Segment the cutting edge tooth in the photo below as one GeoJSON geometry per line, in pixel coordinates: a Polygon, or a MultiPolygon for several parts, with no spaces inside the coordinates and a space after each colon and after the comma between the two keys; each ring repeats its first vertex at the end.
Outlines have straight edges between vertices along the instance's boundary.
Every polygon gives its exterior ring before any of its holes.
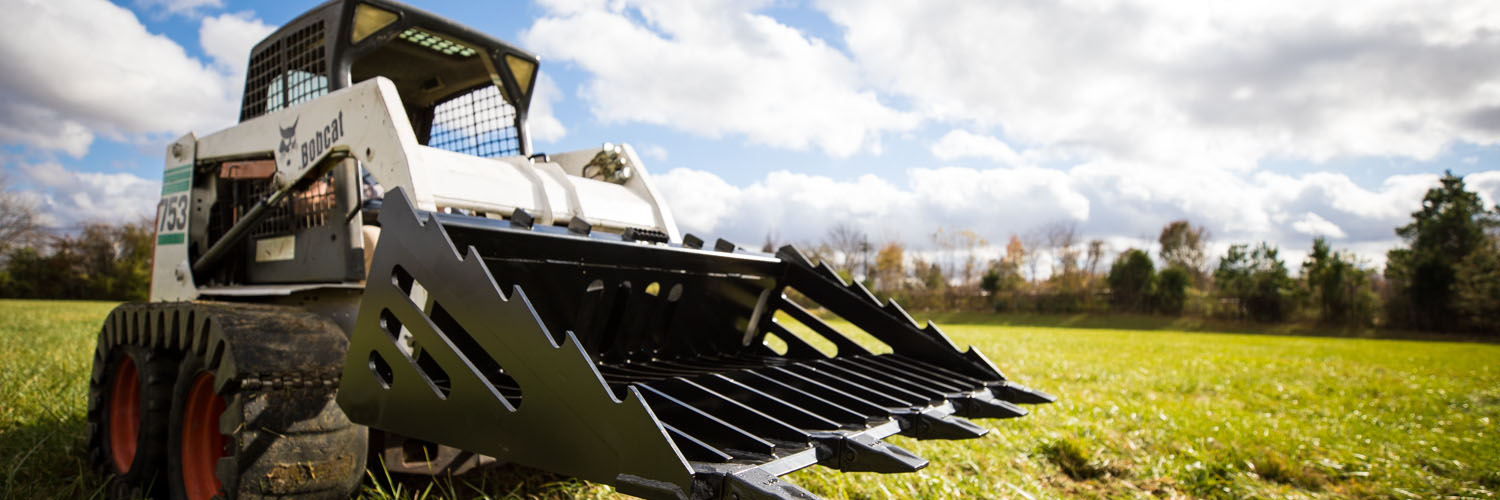
{"type": "Polygon", "coordinates": [[[840,285],[847,287],[848,283],[843,280],[834,269],[825,262],[820,262],[814,269],[825,277],[834,281],[840,285]]]}
{"type": "Polygon", "coordinates": [[[904,473],[917,471],[927,466],[930,461],[909,451],[864,433],[854,435],[831,437],[826,444],[830,451],[821,463],[826,466],[848,472],[904,473]]]}
{"type": "Polygon", "coordinates": [[[777,250],[775,254],[779,259],[792,261],[795,264],[805,265],[811,267],[812,265],[809,259],[798,249],[792,245],[784,245],[777,250]]]}
{"type": "Polygon", "coordinates": [[[787,500],[818,500],[817,496],[791,482],[783,480],[772,474],[757,467],[753,467],[736,473],[726,474],[722,498],[729,499],[752,500],[768,499],[787,500]]]}
{"type": "Polygon", "coordinates": [[[846,286],[847,289],[864,299],[869,303],[877,305],[881,305],[879,299],[862,283],[856,280],[851,280],[850,284],[846,286]]]}
{"type": "Polygon", "coordinates": [[[1045,404],[1055,402],[1057,397],[1042,391],[1009,381],[990,384],[988,388],[995,398],[1004,401],[1021,404],[1045,404]]]}
{"type": "Polygon", "coordinates": [[[920,440],[930,440],[935,439],[952,440],[973,439],[981,437],[989,433],[988,429],[964,418],[939,412],[926,411],[898,416],[907,420],[908,425],[904,425],[902,434],[920,440]]]}
{"type": "Polygon", "coordinates": [[[889,299],[882,308],[889,313],[904,319],[913,327],[921,327],[907,312],[894,299],[889,299]]]}
{"type": "Polygon", "coordinates": [[[1010,402],[994,398],[987,394],[973,395],[957,401],[960,409],[958,415],[967,418],[991,418],[1002,419],[1022,417],[1029,414],[1028,410],[1010,402]]]}

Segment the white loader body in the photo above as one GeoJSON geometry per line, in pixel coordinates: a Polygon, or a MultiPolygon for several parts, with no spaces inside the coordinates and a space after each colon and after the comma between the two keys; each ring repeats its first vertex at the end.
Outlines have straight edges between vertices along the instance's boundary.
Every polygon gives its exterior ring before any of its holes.
{"type": "MultiPolygon", "coordinates": [[[[394,85],[382,76],[286,108],[280,109],[204,137],[185,136],[168,148],[166,167],[168,171],[157,216],[158,241],[152,278],[151,300],[191,300],[203,295],[273,295],[322,286],[356,286],[360,283],[271,286],[237,286],[232,289],[199,289],[192,276],[185,235],[194,218],[189,212],[188,196],[195,196],[188,167],[243,158],[274,157],[276,185],[287,186],[334,151],[347,151],[386,191],[400,187],[420,210],[459,211],[503,219],[522,209],[540,225],[566,225],[578,218],[607,233],[632,228],[660,231],[676,242],[681,237],[670,211],[654,187],[637,153],[628,145],[609,147],[630,175],[608,180],[585,177],[583,170],[605,147],[545,156],[484,158],[421,145],[408,121],[394,85]]],[[[361,238],[348,238],[351,249],[363,246],[361,238]]],[[[251,242],[259,248],[277,248],[273,242],[251,242]]]]}

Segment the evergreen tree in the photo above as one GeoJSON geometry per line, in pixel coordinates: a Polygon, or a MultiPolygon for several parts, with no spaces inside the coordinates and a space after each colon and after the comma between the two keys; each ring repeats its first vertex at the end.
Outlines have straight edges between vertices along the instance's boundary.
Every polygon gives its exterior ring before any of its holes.
{"type": "Polygon", "coordinates": [[[1491,237],[1487,244],[1481,245],[1456,265],[1455,300],[1455,307],[1469,329],[1488,333],[1494,335],[1500,335],[1500,240],[1491,237]]]}
{"type": "Polygon", "coordinates": [[[1462,326],[1461,315],[1456,307],[1455,288],[1458,264],[1486,242],[1486,230],[1497,225],[1496,212],[1484,208],[1477,194],[1467,190],[1462,178],[1447,171],[1440,181],[1440,186],[1430,189],[1424,197],[1421,209],[1412,213],[1412,222],[1395,231],[1409,246],[1388,251],[1386,277],[1395,289],[1395,295],[1387,305],[1388,314],[1393,323],[1406,327],[1434,330],[1452,330],[1462,326]]]}
{"type": "Polygon", "coordinates": [[[1113,304],[1122,310],[1143,312],[1149,310],[1151,295],[1154,289],[1155,281],[1154,265],[1146,253],[1138,249],[1129,249],[1121,254],[1114,262],[1107,279],[1113,304]]]}
{"type": "Polygon", "coordinates": [[[1283,321],[1290,315],[1292,308],[1293,283],[1284,264],[1279,258],[1277,248],[1263,242],[1252,250],[1245,244],[1232,245],[1214,273],[1215,286],[1221,296],[1234,299],[1236,306],[1235,315],[1265,322],[1283,321]]]}
{"type": "Polygon", "coordinates": [[[1180,315],[1185,307],[1187,294],[1187,289],[1192,278],[1192,273],[1188,270],[1181,266],[1174,265],[1162,270],[1157,277],[1156,286],[1153,296],[1153,301],[1158,312],[1170,315],[1180,315]]]}
{"type": "Polygon", "coordinates": [[[1312,250],[1303,264],[1303,278],[1311,305],[1317,308],[1320,321],[1333,324],[1366,325],[1372,322],[1373,293],[1370,289],[1370,273],[1357,266],[1352,256],[1332,250],[1324,237],[1316,237],[1314,241],[1312,250]]]}

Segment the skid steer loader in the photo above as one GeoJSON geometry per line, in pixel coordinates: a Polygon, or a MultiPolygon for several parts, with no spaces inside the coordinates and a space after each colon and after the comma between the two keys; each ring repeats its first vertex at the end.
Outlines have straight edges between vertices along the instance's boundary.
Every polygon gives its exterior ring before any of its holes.
{"type": "Polygon", "coordinates": [[[918,325],[902,310],[787,246],[770,255],[681,233],[636,153],[624,145],[553,154],[533,153],[525,123],[539,63],[533,55],[444,19],[388,0],[333,0],[297,18],[253,47],[238,125],[208,136],[184,136],[167,148],[149,303],[122,304],[107,317],[99,335],[90,388],[88,432],[89,451],[115,493],[192,499],[261,497],[332,498],[348,496],[361,482],[367,463],[409,474],[454,474],[495,462],[512,462],[615,486],[620,492],[652,499],[812,499],[814,495],[778,477],[815,464],[843,471],[911,472],[928,461],[882,440],[896,433],[920,439],[970,439],[987,433],[969,418],[1012,418],[1053,397],[1009,381],[979,351],[958,349],[934,324],[918,325]],[[869,338],[861,343],[823,319],[837,316],[869,338]]]}

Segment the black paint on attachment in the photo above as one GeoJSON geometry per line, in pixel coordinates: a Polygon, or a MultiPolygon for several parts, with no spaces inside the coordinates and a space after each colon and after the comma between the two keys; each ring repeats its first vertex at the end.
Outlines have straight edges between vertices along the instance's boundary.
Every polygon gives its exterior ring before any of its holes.
{"type": "Polygon", "coordinates": [[[386,236],[377,250],[369,282],[394,284],[366,290],[351,350],[362,356],[357,370],[345,370],[340,402],[358,423],[539,468],[614,485],[628,493],[649,498],[728,499],[798,499],[815,497],[779,477],[812,464],[847,471],[900,473],[927,467],[927,460],[882,440],[896,433],[919,439],[974,439],[989,431],[968,418],[1016,418],[1028,412],[1016,404],[1048,402],[1052,396],[1008,381],[981,353],[957,348],[936,326],[919,326],[896,303],[879,301],[861,285],[846,283],[789,246],[772,255],[737,251],[732,243],[717,239],[713,252],[698,251],[704,240],[688,234],[680,246],[640,243],[657,237],[638,230],[620,236],[524,230],[493,219],[413,211],[397,189],[389,194],[381,218],[386,236]],[[406,334],[415,339],[418,354],[407,358],[395,346],[406,334]],[[786,344],[778,353],[763,342],[771,334],[786,344]],[[425,301],[415,301],[417,285],[427,292],[425,301]],[[836,329],[822,317],[842,318],[836,329]],[[864,341],[843,332],[858,328],[864,341]],[[428,384],[402,384],[411,377],[428,384]]]}

